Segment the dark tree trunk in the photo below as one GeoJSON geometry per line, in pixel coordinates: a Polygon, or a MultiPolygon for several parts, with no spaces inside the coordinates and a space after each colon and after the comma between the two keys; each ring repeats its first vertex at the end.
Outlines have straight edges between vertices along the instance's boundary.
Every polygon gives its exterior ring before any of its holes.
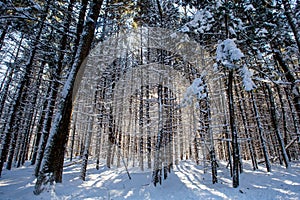
{"type": "Polygon", "coordinates": [[[150,117],[150,104],[149,100],[150,102],[149,96],[150,98],[150,93],[149,89],[150,91],[149,85],[146,85],[146,106],[145,104],[146,110],[146,120],[147,126],[146,124],[147,136],[147,163],[148,169],[151,169],[151,137],[150,122],[151,124],[150,117]]]}
{"type": "Polygon", "coordinates": [[[4,81],[5,81],[3,85],[3,89],[1,86],[0,107],[0,118],[2,115],[3,110],[5,103],[5,102],[7,98],[9,90],[9,87],[11,83],[13,75],[14,70],[12,66],[8,66],[5,79],[4,81]]]}
{"type": "Polygon", "coordinates": [[[281,90],[279,86],[276,86],[277,92],[279,98],[282,114],[283,131],[283,138],[284,144],[289,161],[290,163],[291,159],[290,153],[289,151],[286,147],[288,144],[289,135],[288,132],[288,126],[287,121],[288,123],[287,117],[287,113],[285,107],[283,97],[283,93],[282,95],[281,90]]]}
{"type": "Polygon", "coordinates": [[[267,151],[266,142],[266,140],[263,134],[263,129],[261,121],[261,117],[258,111],[258,109],[257,104],[252,91],[250,93],[253,107],[254,113],[254,114],[256,121],[257,126],[262,149],[264,157],[266,167],[268,172],[271,172],[271,166],[269,158],[267,151]]]}
{"type": "MultiPolygon", "coordinates": [[[[44,15],[42,20],[41,20],[38,32],[34,40],[34,42],[30,53],[30,57],[29,57],[24,70],[24,74],[21,81],[19,82],[16,93],[16,97],[15,97],[13,105],[10,111],[10,116],[11,116],[6,127],[5,134],[4,142],[1,153],[0,160],[0,176],[1,176],[4,163],[6,161],[12,134],[15,129],[14,128],[17,124],[16,122],[18,119],[19,110],[21,110],[21,101],[24,94],[24,90],[26,89],[26,85],[28,85],[29,77],[30,73],[32,69],[32,66],[37,49],[38,43],[40,39],[43,29],[44,25],[44,21],[46,17],[48,10],[48,5],[47,5],[45,11],[46,14],[44,15]]],[[[16,132],[15,134],[12,135],[16,135],[16,132]]]]}
{"type": "Polygon", "coordinates": [[[229,112],[230,124],[232,139],[233,162],[233,166],[232,170],[233,174],[233,187],[235,188],[239,186],[239,169],[240,159],[238,141],[238,137],[236,128],[235,117],[234,107],[233,88],[233,71],[232,68],[229,72],[228,77],[228,94],[229,112]]]}
{"type": "Polygon", "coordinates": [[[162,177],[162,160],[161,156],[162,152],[163,134],[163,110],[162,106],[163,103],[162,98],[163,88],[161,84],[159,84],[157,89],[158,99],[158,130],[155,148],[154,167],[152,177],[152,181],[155,187],[159,182],[161,185],[162,177]]]}
{"type": "Polygon", "coordinates": [[[42,169],[39,174],[37,180],[35,187],[34,194],[38,195],[44,190],[43,185],[49,182],[53,184],[53,181],[60,182],[62,181],[62,177],[63,163],[65,147],[67,141],[70,119],[72,111],[72,98],[73,88],[76,78],[77,73],[85,58],[87,57],[91,47],[94,36],[94,32],[99,14],[102,4],[103,0],[93,0],[87,17],[89,20],[86,21],[85,28],[81,37],[80,46],[76,54],[76,58],[74,62],[68,75],[67,81],[65,83],[61,94],[61,98],[58,106],[58,110],[55,117],[53,124],[50,131],[50,139],[49,144],[46,149],[46,155],[45,160],[43,164],[42,169]]]}
{"type": "Polygon", "coordinates": [[[63,62],[65,54],[64,51],[66,50],[67,46],[67,42],[68,38],[67,33],[68,33],[71,20],[71,13],[73,9],[74,0],[70,0],[67,11],[67,17],[65,22],[64,23],[64,33],[65,33],[60,40],[60,50],[57,62],[55,67],[54,68],[54,72],[52,77],[53,81],[51,89],[50,98],[47,108],[47,113],[45,119],[43,123],[42,137],[43,137],[42,143],[40,147],[35,170],[35,175],[38,176],[38,171],[39,173],[40,169],[44,155],[45,150],[48,140],[51,127],[52,119],[53,119],[54,111],[60,85],[60,79],[61,73],[63,69],[63,62]]]}
{"type": "Polygon", "coordinates": [[[21,158],[26,155],[26,152],[28,140],[31,133],[31,128],[34,116],[34,106],[36,105],[38,94],[39,89],[41,84],[44,67],[46,63],[44,60],[41,64],[41,68],[40,66],[37,76],[37,81],[31,84],[34,85],[32,95],[28,100],[28,103],[29,107],[27,113],[25,113],[24,126],[22,131],[24,136],[22,139],[22,143],[21,150],[18,161],[17,167],[19,167],[21,164],[23,159],[21,158]]]}
{"type": "MultiPolygon", "coordinates": [[[[300,93],[295,76],[294,76],[292,71],[284,60],[279,50],[274,49],[274,57],[277,61],[284,72],[284,74],[286,78],[291,84],[291,89],[290,89],[293,96],[293,102],[296,110],[297,116],[298,114],[298,119],[300,119],[300,93]]],[[[275,43],[274,46],[276,45],[275,43]]]]}
{"type": "Polygon", "coordinates": [[[266,83],[266,87],[269,95],[270,107],[271,118],[273,126],[274,127],[277,138],[277,139],[281,152],[284,162],[284,163],[287,169],[289,166],[288,157],[286,152],[284,143],[281,132],[280,131],[277,117],[276,112],[276,107],[273,95],[273,93],[269,85],[267,84],[266,83]]]}
{"type": "Polygon", "coordinates": [[[0,36],[0,49],[1,51],[4,41],[4,40],[8,30],[9,30],[10,26],[10,24],[12,23],[8,22],[5,27],[2,31],[2,32],[0,36]]]}
{"type": "Polygon", "coordinates": [[[143,92],[144,87],[142,86],[141,85],[141,89],[139,101],[140,101],[139,106],[139,133],[140,137],[139,146],[140,152],[139,159],[139,165],[142,171],[144,170],[144,155],[143,157],[144,151],[144,145],[143,136],[144,120],[144,116],[143,118],[144,112],[144,99],[143,101],[144,95],[144,90],[143,92]]]}
{"type": "MultiPolygon", "coordinates": [[[[38,151],[40,144],[42,136],[43,126],[44,128],[43,122],[45,121],[46,113],[48,102],[49,100],[48,100],[52,92],[52,84],[49,84],[46,94],[46,98],[44,101],[41,112],[40,117],[37,124],[36,133],[34,143],[33,152],[31,160],[31,165],[35,165],[37,159],[38,151]]],[[[34,174],[37,176],[37,173],[34,174]]]]}
{"type": "Polygon", "coordinates": [[[70,157],[70,161],[74,160],[73,159],[74,149],[75,140],[76,128],[77,117],[77,113],[75,113],[75,117],[73,113],[73,115],[74,119],[72,133],[71,148],[70,157]]]}
{"type": "Polygon", "coordinates": [[[287,21],[293,33],[294,38],[298,48],[298,53],[300,53],[300,40],[299,27],[297,27],[297,23],[295,23],[296,21],[296,17],[293,13],[292,9],[291,8],[290,1],[286,0],[282,0],[283,6],[284,4],[285,16],[287,17],[287,21]]]}
{"type": "Polygon", "coordinates": [[[241,99],[238,101],[238,105],[241,115],[243,124],[245,133],[245,135],[247,138],[247,142],[250,153],[253,169],[254,170],[258,169],[258,168],[255,151],[254,152],[253,139],[249,129],[249,125],[247,117],[247,112],[245,102],[245,98],[244,91],[241,91],[239,96],[239,94],[237,84],[236,82],[235,85],[235,89],[239,99],[241,99]]]}

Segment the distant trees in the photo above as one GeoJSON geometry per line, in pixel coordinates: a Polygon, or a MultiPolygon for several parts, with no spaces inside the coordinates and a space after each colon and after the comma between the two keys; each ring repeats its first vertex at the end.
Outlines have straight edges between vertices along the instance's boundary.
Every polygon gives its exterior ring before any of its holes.
{"type": "Polygon", "coordinates": [[[9,170],[22,165],[29,159],[35,167],[36,185],[35,194],[39,194],[47,183],[61,182],[64,158],[69,157],[71,161],[78,156],[83,159],[81,179],[85,180],[88,159],[95,158],[99,169],[100,159],[106,159],[107,166],[139,166],[141,170],[151,169],[154,186],[163,181],[174,166],[184,159],[190,159],[205,166],[210,163],[213,183],[217,182],[217,160],[227,160],[233,180],[233,187],[239,186],[239,174],[243,169],[242,160],[251,160],[254,170],[262,163],[271,172],[271,163],[278,162],[288,167],[290,161],[299,159],[299,139],[300,97],[298,81],[299,56],[300,52],[299,19],[300,12],[299,1],[212,1],[176,0],[163,1],[155,0],[139,1],[110,0],[26,1],[3,1],[0,5],[0,147],[0,176],[4,167],[9,170]],[[87,62],[86,58],[97,42],[106,47],[94,49],[93,55],[100,56],[99,62],[89,67],[75,101],[77,85],[76,79],[81,76],[80,66],[87,62]],[[160,46],[169,35],[138,29],[143,26],[165,28],[173,31],[172,48],[186,48],[182,55],[160,46]],[[140,41],[136,50],[123,45],[122,30],[133,30],[140,31],[138,38],[125,38],[140,41]],[[205,55],[192,45],[187,46],[192,39],[205,50],[205,55]],[[190,36],[177,42],[176,34],[185,33],[190,36]],[[200,62],[192,62],[195,56],[204,57],[200,62]],[[150,40],[157,41],[154,46],[150,40]]]}

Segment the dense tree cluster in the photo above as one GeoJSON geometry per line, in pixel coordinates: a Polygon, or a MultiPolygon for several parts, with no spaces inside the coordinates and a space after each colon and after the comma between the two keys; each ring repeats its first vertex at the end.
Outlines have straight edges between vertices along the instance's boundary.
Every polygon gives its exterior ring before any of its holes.
{"type": "Polygon", "coordinates": [[[105,159],[108,167],[113,165],[129,167],[138,165],[143,170],[152,168],[154,185],[162,181],[180,160],[189,159],[205,166],[211,165],[213,183],[217,182],[217,160],[226,160],[233,179],[233,187],[237,187],[244,160],[251,160],[255,171],[261,163],[270,171],[272,163],[279,163],[288,167],[291,161],[299,160],[300,142],[299,120],[300,116],[299,70],[300,46],[300,0],[265,1],[247,0],[240,1],[220,0],[206,1],[184,0],[136,0],[132,1],[118,0],[61,0],[55,1],[33,0],[1,0],[0,6],[0,176],[3,168],[19,167],[29,160],[35,166],[36,186],[34,193],[39,195],[46,183],[61,182],[64,159],[82,158],[82,177],[84,181],[88,160],[92,157],[99,163],[101,158],[105,159]],[[140,42],[129,48],[122,46],[120,37],[131,31],[138,32],[132,40],[140,42]],[[91,67],[88,55],[95,55],[102,58],[91,67]],[[173,38],[171,42],[151,44],[164,38],[173,38]],[[162,29],[170,31],[146,31],[153,28],[162,29]],[[83,73],[83,79],[79,87],[78,79],[83,73]],[[177,35],[186,35],[177,41],[177,35]],[[186,52],[175,50],[186,48],[186,52]],[[97,48],[104,51],[96,53],[97,48]]]}

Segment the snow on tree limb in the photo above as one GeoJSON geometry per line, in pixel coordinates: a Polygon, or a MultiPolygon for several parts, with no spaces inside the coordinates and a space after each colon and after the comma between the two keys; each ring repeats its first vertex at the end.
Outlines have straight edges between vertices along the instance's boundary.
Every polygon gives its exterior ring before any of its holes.
{"type": "MultiPolygon", "coordinates": [[[[246,65],[243,65],[243,67],[240,67],[234,63],[241,60],[244,56],[245,57],[241,50],[238,48],[233,39],[227,39],[223,41],[217,46],[216,55],[216,60],[224,66],[229,69],[232,69],[239,68],[240,74],[243,80],[243,84],[246,91],[249,91],[257,87],[256,86],[255,84],[252,80],[252,74],[251,72],[246,65]]],[[[217,68],[217,64],[214,64],[213,68],[217,68]]]]}
{"type": "Polygon", "coordinates": [[[252,73],[246,65],[244,65],[240,70],[241,77],[243,78],[243,84],[246,91],[250,91],[254,89],[255,87],[256,89],[256,86],[254,82],[253,83],[251,76],[252,78],[252,73]]]}
{"type": "Polygon", "coordinates": [[[205,75],[203,75],[199,78],[194,79],[193,83],[187,88],[182,101],[180,105],[182,106],[180,107],[186,107],[186,106],[191,104],[194,98],[198,99],[202,99],[206,97],[206,93],[204,93],[204,90],[206,86],[203,80],[203,76],[205,75]]]}
{"type": "Polygon", "coordinates": [[[238,48],[233,39],[226,39],[218,45],[216,53],[216,58],[218,62],[220,62],[226,67],[230,69],[235,68],[234,62],[239,60],[244,57],[244,55],[239,48],[238,48]]]}

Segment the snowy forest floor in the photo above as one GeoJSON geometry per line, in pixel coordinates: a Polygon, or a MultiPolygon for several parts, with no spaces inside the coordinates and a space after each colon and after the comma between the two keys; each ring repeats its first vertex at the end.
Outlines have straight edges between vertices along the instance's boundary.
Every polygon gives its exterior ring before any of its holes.
{"type": "Polygon", "coordinates": [[[230,175],[229,171],[226,167],[226,163],[219,163],[218,174],[218,184],[211,184],[211,175],[209,171],[204,174],[202,166],[196,166],[192,161],[181,161],[178,166],[174,166],[174,170],[169,175],[168,179],[164,180],[162,184],[154,187],[151,181],[151,171],[142,171],[138,168],[130,168],[131,181],[128,177],[125,168],[114,168],[108,169],[104,164],[100,165],[100,169],[96,171],[94,162],[89,164],[88,168],[86,181],[82,181],[79,177],[80,173],[81,163],[76,163],[69,166],[67,161],[64,170],[63,183],[54,185],[50,187],[39,196],[33,194],[34,185],[33,166],[26,166],[19,168],[15,168],[10,171],[4,169],[0,184],[0,200],[30,200],[41,199],[68,200],[119,199],[151,199],[160,200],[164,199],[168,200],[173,199],[206,199],[260,199],[265,200],[272,199],[300,199],[300,162],[292,162],[290,168],[286,170],[283,166],[273,165],[271,173],[266,173],[266,169],[260,164],[259,170],[252,171],[250,163],[244,162],[244,171],[240,176],[240,186],[237,188],[232,188],[230,175]]]}

